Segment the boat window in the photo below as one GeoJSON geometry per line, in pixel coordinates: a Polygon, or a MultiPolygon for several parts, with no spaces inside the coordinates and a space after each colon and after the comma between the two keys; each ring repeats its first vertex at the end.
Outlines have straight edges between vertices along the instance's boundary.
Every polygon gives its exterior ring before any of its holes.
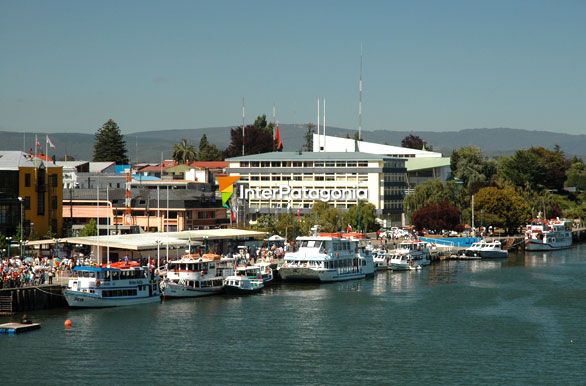
{"type": "Polygon", "coordinates": [[[119,271],[115,271],[113,272],[112,273],[112,280],[119,280],[120,278],[120,273],[119,271]]]}

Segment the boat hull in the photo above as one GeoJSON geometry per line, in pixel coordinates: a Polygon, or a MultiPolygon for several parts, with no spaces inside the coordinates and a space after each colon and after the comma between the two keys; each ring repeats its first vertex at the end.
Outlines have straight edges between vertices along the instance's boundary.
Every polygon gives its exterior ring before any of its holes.
{"type": "Polygon", "coordinates": [[[542,243],[544,242],[530,240],[525,243],[525,251],[548,251],[566,249],[572,247],[572,240],[562,243],[542,243]]]}
{"type": "Polygon", "coordinates": [[[326,269],[298,268],[289,267],[285,268],[281,268],[279,271],[280,276],[283,281],[300,281],[323,282],[331,282],[351,280],[362,279],[366,276],[364,272],[339,272],[336,270],[326,269]]]}
{"type": "Polygon", "coordinates": [[[258,293],[264,288],[262,287],[248,288],[244,288],[228,285],[227,284],[224,288],[225,293],[229,295],[248,295],[258,293]]]}
{"type": "Polygon", "coordinates": [[[505,250],[498,251],[494,250],[496,251],[481,251],[480,253],[480,257],[484,259],[501,258],[507,258],[509,253],[505,250]]]}
{"type": "Polygon", "coordinates": [[[224,286],[219,286],[203,288],[197,288],[185,286],[180,284],[172,283],[165,283],[162,291],[164,298],[192,298],[196,297],[209,296],[221,293],[224,289],[224,286]]]}
{"type": "Polygon", "coordinates": [[[114,297],[104,298],[98,295],[94,294],[70,290],[64,290],[64,296],[70,308],[101,308],[112,307],[129,306],[161,302],[160,301],[160,295],[153,296],[135,297],[114,297]]]}

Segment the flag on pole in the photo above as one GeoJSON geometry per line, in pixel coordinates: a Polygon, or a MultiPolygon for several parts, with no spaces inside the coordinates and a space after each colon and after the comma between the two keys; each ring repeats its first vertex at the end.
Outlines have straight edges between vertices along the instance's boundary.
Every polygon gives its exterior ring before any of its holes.
{"type": "Polygon", "coordinates": [[[37,135],[35,135],[35,142],[36,148],[40,148],[41,147],[41,143],[38,140],[37,135]]]}
{"type": "Polygon", "coordinates": [[[55,149],[55,145],[53,144],[47,134],[46,136],[46,143],[50,148],[55,149]]]}
{"type": "Polygon", "coordinates": [[[276,147],[277,151],[282,151],[283,149],[283,144],[280,135],[279,127],[277,125],[275,133],[275,137],[276,147]]]}

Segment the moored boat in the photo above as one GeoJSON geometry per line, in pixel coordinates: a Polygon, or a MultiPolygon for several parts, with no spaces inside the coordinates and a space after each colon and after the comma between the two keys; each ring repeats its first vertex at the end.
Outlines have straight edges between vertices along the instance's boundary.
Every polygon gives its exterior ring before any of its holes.
{"type": "Polygon", "coordinates": [[[64,293],[65,299],[70,307],[83,308],[114,307],[160,302],[159,277],[146,267],[140,267],[137,262],[128,262],[114,263],[108,266],[102,267],[79,266],[74,269],[78,276],[70,279],[64,293]]]}
{"type": "Polygon", "coordinates": [[[531,223],[527,225],[525,232],[525,250],[530,251],[543,251],[556,250],[570,248],[573,242],[572,238],[572,234],[569,228],[567,221],[559,219],[550,220],[542,219],[538,215],[538,218],[531,221],[531,223]]]}
{"type": "Polygon", "coordinates": [[[162,294],[166,297],[197,297],[216,294],[223,291],[224,283],[224,279],[234,273],[233,266],[233,259],[221,259],[220,255],[206,254],[202,256],[190,254],[182,257],[178,260],[168,262],[166,274],[161,283],[162,294]]]}
{"type": "Polygon", "coordinates": [[[488,258],[508,258],[508,251],[502,248],[500,241],[496,240],[489,241],[487,240],[482,240],[472,244],[471,246],[463,251],[463,255],[471,258],[475,257],[487,259],[488,258]]]}
{"type": "Polygon", "coordinates": [[[244,295],[257,293],[261,291],[264,287],[262,278],[253,279],[245,275],[234,275],[224,278],[224,289],[227,294],[236,295],[244,295]]]}
{"type": "Polygon", "coordinates": [[[336,233],[330,234],[317,234],[317,228],[314,227],[314,235],[297,237],[298,251],[286,253],[284,264],[278,268],[281,279],[287,281],[308,281],[329,282],[361,279],[374,273],[374,266],[371,255],[362,253],[358,246],[358,240],[351,238],[345,238],[336,233]]]}

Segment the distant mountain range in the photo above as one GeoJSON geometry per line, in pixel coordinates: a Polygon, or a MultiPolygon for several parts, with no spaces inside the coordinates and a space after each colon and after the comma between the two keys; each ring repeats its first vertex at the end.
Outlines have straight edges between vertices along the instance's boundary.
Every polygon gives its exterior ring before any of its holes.
{"type": "MultiPolygon", "coordinates": [[[[541,131],[537,131],[503,128],[486,128],[482,129],[468,129],[452,132],[404,131],[389,131],[383,130],[363,131],[363,139],[367,141],[399,146],[403,138],[410,134],[417,135],[433,147],[434,151],[443,152],[447,157],[454,149],[464,146],[477,146],[487,155],[494,156],[512,153],[517,150],[535,146],[541,146],[551,149],[557,144],[568,156],[578,156],[586,159],[586,135],[575,135],[541,131]]],[[[223,149],[230,143],[230,127],[216,127],[212,128],[148,131],[126,134],[128,154],[131,161],[148,162],[160,161],[162,151],[165,159],[171,158],[173,145],[185,138],[197,147],[203,134],[207,135],[208,141],[223,149]]],[[[94,134],[70,133],[49,133],[52,143],[56,146],[55,150],[50,149],[49,154],[55,153],[58,159],[67,154],[79,160],[90,160],[93,154],[94,134]]],[[[28,151],[34,147],[34,134],[0,131],[0,150],[24,150],[28,151]]],[[[285,124],[280,126],[285,151],[298,151],[303,147],[306,125],[285,124]]],[[[355,130],[327,126],[326,134],[344,137],[353,135],[355,130]]],[[[41,145],[40,152],[45,150],[45,133],[37,133],[41,145]]]]}

